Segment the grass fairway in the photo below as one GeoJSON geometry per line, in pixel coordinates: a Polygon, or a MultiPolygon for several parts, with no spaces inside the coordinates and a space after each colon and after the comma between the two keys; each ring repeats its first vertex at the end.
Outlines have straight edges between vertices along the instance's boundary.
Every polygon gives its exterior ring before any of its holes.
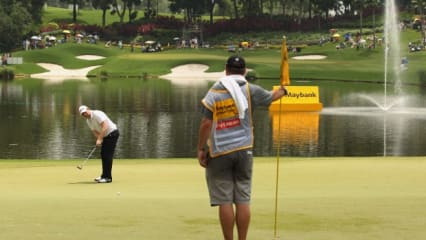
{"type": "MultiPolygon", "coordinates": [[[[113,184],[95,184],[92,180],[99,172],[99,160],[91,160],[81,172],[74,167],[81,161],[50,161],[0,160],[1,198],[0,239],[41,239],[46,240],[69,239],[155,239],[216,240],[221,238],[216,209],[209,207],[203,169],[199,167],[196,159],[138,160],[115,160],[113,184]]],[[[393,158],[281,158],[280,165],[278,235],[283,239],[347,240],[392,239],[426,239],[425,221],[426,209],[425,174],[426,158],[393,158]]],[[[249,239],[273,239],[276,158],[255,158],[253,189],[252,216],[249,239]]]]}

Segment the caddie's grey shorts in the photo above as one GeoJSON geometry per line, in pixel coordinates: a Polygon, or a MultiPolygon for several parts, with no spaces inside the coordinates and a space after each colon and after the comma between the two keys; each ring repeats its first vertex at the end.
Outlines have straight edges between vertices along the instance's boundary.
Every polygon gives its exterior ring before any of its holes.
{"type": "Polygon", "coordinates": [[[251,182],[253,161],[252,150],[242,150],[214,158],[209,158],[206,170],[206,178],[209,191],[211,207],[224,204],[241,203],[249,203],[251,194],[251,182]]]}

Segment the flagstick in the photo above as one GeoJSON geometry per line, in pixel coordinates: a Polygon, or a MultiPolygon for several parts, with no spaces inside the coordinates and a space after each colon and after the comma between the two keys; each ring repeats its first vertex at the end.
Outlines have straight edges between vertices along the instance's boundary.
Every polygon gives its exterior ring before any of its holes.
{"type": "Polygon", "coordinates": [[[279,238],[279,236],[277,236],[277,230],[278,210],[278,188],[279,178],[280,158],[280,147],[281,119],[281,97],[280,100],[279,112],[278,127],[278,135],[277,152],[276,171],[276,180],[275,199],[275,209],[274,228],[274,240],[280,239],[279,238]]]}
{"type": "MultiPolygon", "coordinates": [[[[280,158],[280,151],[281,145],[280,147],[281,135],[281,118],[282,102],[282,98],[280,98],[279,107],[278,131],[277,155],[276,170],[276,178],[275,201],[275,209],[274,232],[274,240],[280,239],[278,235],[277,237],[277,231],[278,211],[278,192],[279,188],[278,186],[279,180],[280,158]]],[[[287,85],[291,84],[290,83],[289,73],[288,60],[288,53],[286,43],[286,38],[284,35],[281,50],[281,54],[280,77],[280,86],[287,85]]]]}

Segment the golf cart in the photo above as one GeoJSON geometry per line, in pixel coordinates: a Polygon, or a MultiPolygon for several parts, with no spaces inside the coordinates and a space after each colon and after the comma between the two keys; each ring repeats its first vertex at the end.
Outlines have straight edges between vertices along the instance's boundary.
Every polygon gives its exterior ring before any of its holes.
{"type": "Polygon", "coordinates": [[[148,40],[149,41],[145,41],[143,46],[142,47],[142,52],[157,52],[162,51],[162,48],[160,43],[156,41],[148,40]]]}

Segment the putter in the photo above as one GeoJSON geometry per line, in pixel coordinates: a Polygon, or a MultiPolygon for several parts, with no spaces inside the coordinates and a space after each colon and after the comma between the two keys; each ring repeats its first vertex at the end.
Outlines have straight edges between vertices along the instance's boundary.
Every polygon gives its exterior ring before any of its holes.
{"type": "Polygon", "coordinates": [[[80,170],[82,170],[83,166],[85,165],[92,155],[96,149],[96,145],[90,152],[85,160],[79,165],[76,167],[80,170]]]}

